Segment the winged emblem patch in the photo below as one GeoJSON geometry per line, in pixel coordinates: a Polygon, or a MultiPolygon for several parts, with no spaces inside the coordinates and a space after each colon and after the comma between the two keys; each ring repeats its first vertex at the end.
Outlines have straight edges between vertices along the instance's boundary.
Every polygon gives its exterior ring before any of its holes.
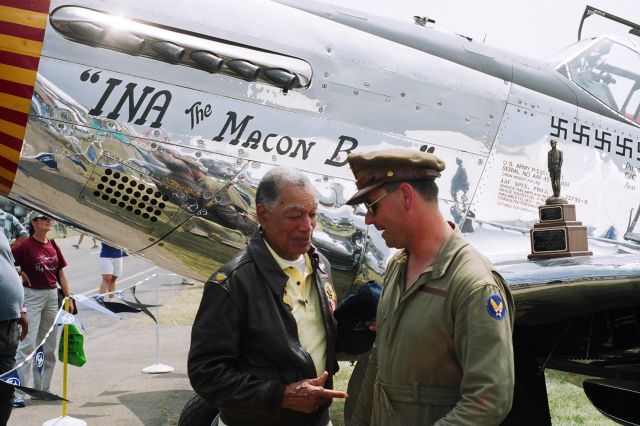
{"type": "Polygon", "coordinates": [[[487,310],[490,315],[494,318],[500,320],[504,319],[506,312],[506,308],[504,302],[500,296],[496,294],[489,296],[487,303],[487,310]]]}

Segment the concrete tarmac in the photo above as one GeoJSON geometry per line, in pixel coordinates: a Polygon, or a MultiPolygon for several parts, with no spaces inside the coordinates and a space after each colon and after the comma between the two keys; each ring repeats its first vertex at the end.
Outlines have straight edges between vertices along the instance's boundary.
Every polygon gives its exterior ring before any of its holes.
{"type": "MultiPolygon", "coordinates": [[[[174,372],[162,374],[147,374],[140,372],[143,368],[156,363],[155,326],[146,324],[133,324],[125,320],[85,340],[84,346],[87,362],[83,367],[68,366],[68,394],[67,415],[84,421],[89,425],[176,425],[182,408],[192,394],[186,370],[186,363],[190,337],[190,326],[162,325],[160,329],[160,362],[174,368],[174,372]]],[[[62,416],[62,403],[34,400],[27,398],[27,407],[14,409],[8,424],[12,426],[23,426],[40,425],[49,420],[62,416]]],[[[62,380],[63,364],[58,361],[50,390],[62,397],[63,391],[62,380]]]]}

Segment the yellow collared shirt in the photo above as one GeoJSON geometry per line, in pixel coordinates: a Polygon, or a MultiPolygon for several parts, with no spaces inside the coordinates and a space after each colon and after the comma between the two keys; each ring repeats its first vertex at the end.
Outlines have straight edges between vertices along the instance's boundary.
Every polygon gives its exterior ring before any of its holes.
{"type": "Polygon", "coordinates": [[[288,277],[285,289],[283,300],[290,308],[297,325],[298,334],[301,345],[310,355],[314,363],[318,375],[326,370],[326,331],[324,327],[319,294],[313,282],[313,272],[310,258],[305,252],[304,256],[305,264],[303,274],[295,267],[279,256],[265,241],[267,247],[278,264],[288,277]]]}

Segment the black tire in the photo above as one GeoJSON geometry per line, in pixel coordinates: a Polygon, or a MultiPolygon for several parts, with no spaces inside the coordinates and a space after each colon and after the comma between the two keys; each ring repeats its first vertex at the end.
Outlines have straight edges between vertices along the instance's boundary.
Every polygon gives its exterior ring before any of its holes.
{"type": "Polygon", "coordinates": [[[219,411],[207,403],[195,393],[187,402],[183,408],[178,422],[178,426],[211,426],[219,411]]]}

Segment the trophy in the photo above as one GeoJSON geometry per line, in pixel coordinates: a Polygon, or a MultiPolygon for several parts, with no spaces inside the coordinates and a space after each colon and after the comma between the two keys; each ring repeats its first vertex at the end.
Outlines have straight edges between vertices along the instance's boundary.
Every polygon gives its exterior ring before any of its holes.
{"type": "Polygon", "coordinates": [[[553,195],[546,199],[546,205],[538,206],[539,214],[539,220],[530,231],[531,252],[528,256],[529,260],[537,259],[592,255],[588,248],[586,227],[580,221],[576,221],[575,205],[568,204],[567,200],[560,196],[561,171],[563,160],[563,153],[556,147],[557,143],[554,139],[550,140],[551,148],[548,153],[548,168],[552,185],[553,195]]]}

